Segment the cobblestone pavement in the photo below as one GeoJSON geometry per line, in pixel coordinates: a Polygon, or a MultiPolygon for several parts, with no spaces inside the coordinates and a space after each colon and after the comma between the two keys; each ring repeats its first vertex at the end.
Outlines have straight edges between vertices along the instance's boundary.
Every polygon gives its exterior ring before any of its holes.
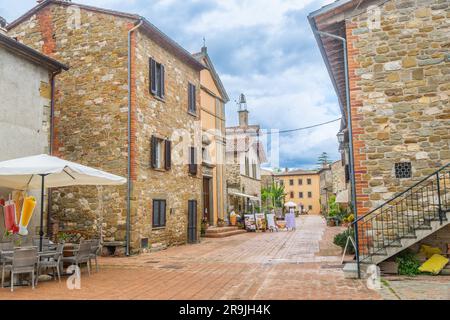
{"type": "Polygon", "coordinates": [[[297,219],[297,228],[296,232],[248,233],[221,239],[205,239],[199,244],[174,247],[163,251],[126,258],[100,258],[100,272],[94,273],[90,276],[83,270],[80,290],[68,290],[65,277],[61,283],[53,281],[41,281],[35,291],[28,287],[18,287],[14,293],[10,293],[8,288],[0,289],[0,299],[382,299],[380,293],[366,288],[364,281],[344,279],[340,263],[340,249],[332,244],[332,238],[341,228],[328,228],[320,216],[303,216],[297,219]]]}
{"type": "Polygon", "coordinates": [[[417,276],[412,278],[408,277],[390,276],[383,278],[382,289],[380,292],[384,299],[409,300],[450,300],[450,276],[417,276]]]}

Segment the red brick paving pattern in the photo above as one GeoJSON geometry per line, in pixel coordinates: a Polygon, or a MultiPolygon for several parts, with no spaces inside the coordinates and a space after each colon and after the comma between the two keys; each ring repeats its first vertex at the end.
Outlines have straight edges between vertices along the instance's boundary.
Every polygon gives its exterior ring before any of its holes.
{"type": "Polygon", "coordinates": [[[83,271],[80,290],[68,290],[65,283],[66,278],[60,283],[52,281],[40,282],[35,291],[28,287],[19,287],[13,294],[7,289],[0,289],[0,299],[343,299],[381,299],[379,294],[366,288],[363,281],[344,279],[342,270],[337,267],[340,263],[340,250],[330,243],[332,236],[338,232],[340,228],[327,228],[322,218],[317,216],[302,217],[298,219],[297,232],[261,233],[249,233],[221,239],[206,239],[200,244],[175,247],[159,252],[126,258],[101,258],[100,273],[94,273],[89,277],[83,271]]]}

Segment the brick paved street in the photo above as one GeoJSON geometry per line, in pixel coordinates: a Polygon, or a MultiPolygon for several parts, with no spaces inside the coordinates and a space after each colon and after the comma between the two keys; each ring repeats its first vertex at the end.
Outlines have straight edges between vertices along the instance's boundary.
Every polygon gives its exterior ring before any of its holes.
{"type": "MultiPolygon", "coordinates": [[[[26,287],[20,287],[12,294],[7,288],[0,290],[0,299],[368,299],[397,298],[385,290],[378,292],[367,289],[363,281],[344,279],[340,264],[340,249],[331,244],[331,240],[342,228],[327,228],[320,216],[307,216],[298,219],[298,229],[294,232],[262,233],[249,233],[222,239],[204,239],[201,244],[176,247],[162,251],[128,258],[101,258],[101,271],[90,276],[83,272],[80,290],[69,290],[66,286],[66,277],[60,284],[53,281],[40,282],[36,290],[26,287]]],[[[409,297],[417,297],[410,293],[409,297]]],[[[423,291],[418,290],[417,296],[423,291]]]]}

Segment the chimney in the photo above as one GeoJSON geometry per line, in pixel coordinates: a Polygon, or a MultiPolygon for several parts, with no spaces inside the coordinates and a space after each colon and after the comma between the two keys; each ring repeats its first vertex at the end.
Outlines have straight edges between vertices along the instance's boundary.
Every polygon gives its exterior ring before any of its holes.
{"type": "Polygon", "coordinates": [[[289,170],[286,166],[285,169],[286,174],[289,170]]]}
{"type": "Polygon", "coordinates": [[[241,93],[238,104],[239,106],[238,112],[239,116],[239,126],[242,127],[248,127],[248,113],[246,99],[245,95],[242,93],[241,93]]]}

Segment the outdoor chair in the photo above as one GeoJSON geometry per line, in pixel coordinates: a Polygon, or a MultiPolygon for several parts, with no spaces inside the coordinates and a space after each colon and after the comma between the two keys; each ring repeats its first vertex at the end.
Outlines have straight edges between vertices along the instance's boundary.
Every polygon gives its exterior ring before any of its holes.
{"type": "Polygon", "coordinates": [[[79,246],[74,252],[74,256],[66,257],[62,257],[62,261],[65,262],[71,263],[73,265],[80,267],[81,264],[86,264],[87,266],[89,276],[90,274],[90,267],[89,263],[91,250],[91,243],[89,242],[81,242],[79,246]]]}
{"type": "Polygon", "coordinates": [[[91,241],[90,239],[91,246],[91,250],[89,258],[89,262],[91,269],[92,267],[91,260],[94,259],[96,268],[96,272],[98,272],[98,262],[97,257],[100,255],[102,247],[101,244],[100,239],[92,239],[91,241]]]}
{"type": "MultiPolygon", "coordinates": [[[[46,237],[43,237],[42,242],[42,251],[48,251],[52,249],[52,247],[54,247],[51,243],[50,239],[46,237]]],[[[39,248],[40,242],[40,238],[38,235],[37,237],[33,237],[33,245],[39,248]]]]}
{"type": "Polygon", "coordinates": [[[56,282],[56,275],[57,273],[59,282],[61,281],[60,274],[61,276],[60,267],[61,260],[63,255],[64,243],[59,243],[55,252],[54,255],[48,257],[47,259],[39,261],[38,266],[36,284],[38,283],[39,275],[40,277],[40,272],[42,269],[46,269],[50,268],[53,269],[53,276],[56,282]],[[55,273],[56,270],[56,274],[55,273]]]}
{"type": "Polygon", "coordinates": [[[30,273],[32,277],[31,281],[33,290],[35,287],[35,267],[38,262],[38,249],[33,247],[27,248],[20,248],[14,249],[14,252],[12,258],[10,258],[11,262],[10,264],[3,263],[2,278],[2,289],[4,286],[4,282],[5,270],[9,270],[11,275],[10,279],[11,287],[11,292],[15,291],[14,290],[14,275],[19,274],[30,273]]]}
{"type": "MultiPolygon", "coordinates": [[[[3,269],[4,264],[8,263],[8,264],[12,261],[8,259],[7,260],[4,253],[2,252],[5,251],[13,251],[14,249],[14,243],[10,241],[6,242],[0,242],[0,263],[3,269]]],[[[3,273],[3,270],[2,271],[3,273]]]]}

